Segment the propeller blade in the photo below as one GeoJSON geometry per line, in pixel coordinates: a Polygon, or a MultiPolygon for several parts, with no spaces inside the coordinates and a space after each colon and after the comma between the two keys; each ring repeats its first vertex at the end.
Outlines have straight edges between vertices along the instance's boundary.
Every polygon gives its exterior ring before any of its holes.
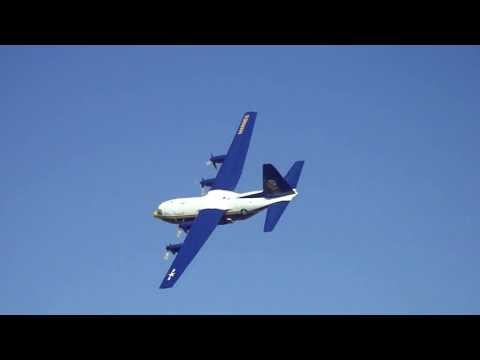
{"type": "Polygon", "coordinates": [[[177,228],[176,237],[179,238],[180,238],[183,232],[184,234],[184,231],[179,227],[177,228]]]}

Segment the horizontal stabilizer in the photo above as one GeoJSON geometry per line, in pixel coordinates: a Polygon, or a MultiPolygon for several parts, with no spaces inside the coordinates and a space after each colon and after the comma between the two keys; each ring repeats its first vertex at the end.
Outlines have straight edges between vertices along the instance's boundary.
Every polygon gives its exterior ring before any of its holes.
{"type": "Polygon", "coordinates": [[[264,227],[264,232],[269,232],[273,230],[287,206],[288,206],[289,202],[285,201],[287,202],[282,202],[276,203],[272,205],[268,208],[265,222],[264,227]]]}

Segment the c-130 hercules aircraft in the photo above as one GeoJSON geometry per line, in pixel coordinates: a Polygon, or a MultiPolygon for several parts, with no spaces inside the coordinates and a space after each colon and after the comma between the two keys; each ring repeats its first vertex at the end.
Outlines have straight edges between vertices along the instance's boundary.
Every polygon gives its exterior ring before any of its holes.
{"type": "Polygon", "coordinates": [[[174,285],[211,234],[217,225],[231,224],[237,221],[247,219],[263,210],[268,209],[263,231],[268,232],[273,230],[290,201],[297,196],[297,184],[305,161],[296,161],[290,169],[285,177],[281,176],[272,164],[263,164],[263,190],[244,193],[233,192],[241,175],[257,116],[257,112],[247,112],[243,116],[229,149],[226,155],[211,156],[209,161],[217,170],[217,164],[221,164],[216,177],[209,179],[203,179],[200,183],[202,188],[210,188],[206,194],[198,197],[178,198],[161,203],[153,213],[153,217],[178,225],[177,235],[184,231],[187,235],[183,243],[166,245],[166,259],[170,253],[176,256],[159,288],[169,288],[174,285]]]}

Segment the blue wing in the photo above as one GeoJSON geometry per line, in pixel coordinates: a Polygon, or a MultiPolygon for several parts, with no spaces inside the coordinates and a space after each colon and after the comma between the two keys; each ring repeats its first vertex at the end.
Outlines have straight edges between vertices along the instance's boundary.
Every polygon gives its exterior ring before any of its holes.
{"type": "Polygon", "coordinates": [[[235,188],[239,180],[241,175],[248,150],[255,123],[257,112],[246,112],[243,116],[234,138],[231,144],[227,154],[210,190],[219,189],[233,191],[235,188]]]}
{"type": "Polygon", "coordinates": [[[181,248],[167,273],[164,278],[160,288],[169,288],[173,286],[193,259],[218,224],[224,214],[224,210],[210,209],[200,210],[199,214],[192,224],[189,232],[181,248]]]}

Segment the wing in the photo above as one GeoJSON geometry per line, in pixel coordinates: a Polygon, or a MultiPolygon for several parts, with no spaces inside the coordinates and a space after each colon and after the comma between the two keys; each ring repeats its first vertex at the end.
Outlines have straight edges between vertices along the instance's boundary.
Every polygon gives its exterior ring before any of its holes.
{"type": "Polygon", "coordinates": [[[233,191],[235,188],[240,178],[249,146],[255,123],[257,112],[246,112],[243,116],[238,129],[231,144],[227,154],[210,190],[219,189],[233,191]]]}
{"type": "Polygon", "coordinates": [[[181,248],[167,273],[164,278],[160,288],[169,288],[173,286],[193,259],[218,224],[224,213],[224,210],[212,209],[200,210],[199,214],[192,224],[189,232],[181,248]]]}

